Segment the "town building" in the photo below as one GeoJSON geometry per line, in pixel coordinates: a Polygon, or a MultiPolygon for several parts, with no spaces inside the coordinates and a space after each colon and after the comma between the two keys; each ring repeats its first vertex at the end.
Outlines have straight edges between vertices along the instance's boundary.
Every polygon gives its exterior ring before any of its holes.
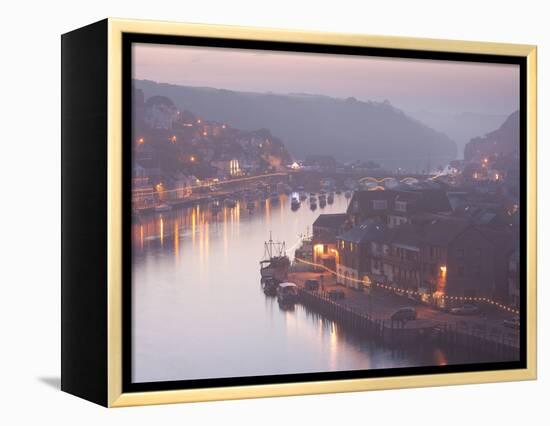
{"type": "Polygon", "coordinates": [[[149,177],[145,169],[138,164],[134,163],[132,173],[132,182],[131,193],[132,207],[138,209],[148,208],[153,206],[155,201],[153,185],[149,181],[149,177]]]}
{"type": "Polygon", "coordinates": [[[520,307],[520,257],[519,250],[515,249],[509,257],[508,270],[508,282],[509,304],[518,310],[520,307]]]}
{"type": "Polygon", "coordinates": [[[348,208],[347,213],[352,224],[356,225],[361,223],[368,219],[376,219],[381,221],[391,227],[402,225],[400,224],[410,223],[413,216],[426,213],[440,213],[453,211],[444,190],[438,189],[403,190],[399,189],[390,189],[388,190],[376,190],[372,191],[366,190],[355,191],[348,208]]]}
{"type": "Polygon", "coordinates": [[[468,298],[485,297],[507,303],[510,297],[509,259],[513,249],[513,239],[511,230],[497,230],[474,224],[468,220],[447,215],[426,213],[409,217],[406,223],[387,224],[387,214],[366,220],[336,237],[338,254],[336,269],[339,283],[355,288],[362,288],[372,282],[390,284],[395,287],[413,292],[425,301],[430,301],[441,307],[464,303],[468,298]]]}
{"type": "Polygon", "coordinates": [[[373,277],[371,264],[374,256],[371,252],[372,242],[381,243],[385,240],[386,226],[375,220],[367,220],[361,224],[350,229],[337,237],[337,263],[336,267],[337,277],[337,282],[352,288],[362,289],[370,284],[373,277]]]}
{"type": "Polygon", "coordinates": [[[347,219],[347,215],[343,213],[341,214],[322,214],[314,221],[312,228],[313,260],[315,263],[322,264],[334,270],[336,269],[337,258],[338,254],[337,247],[337,236],[341,234],[344,230],[347,219]]]}

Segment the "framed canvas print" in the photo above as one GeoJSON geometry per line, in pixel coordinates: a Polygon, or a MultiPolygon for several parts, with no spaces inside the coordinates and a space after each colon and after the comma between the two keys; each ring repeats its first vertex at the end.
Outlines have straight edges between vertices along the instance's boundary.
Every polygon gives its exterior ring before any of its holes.
{"type": "Polygon", "coordinates": [[[107,19],[62,36],[62,390],[106,406],[117,406],[532,379],[536,378],[536,54],[535,46],[289,31],[205,25],[107,19]]]}

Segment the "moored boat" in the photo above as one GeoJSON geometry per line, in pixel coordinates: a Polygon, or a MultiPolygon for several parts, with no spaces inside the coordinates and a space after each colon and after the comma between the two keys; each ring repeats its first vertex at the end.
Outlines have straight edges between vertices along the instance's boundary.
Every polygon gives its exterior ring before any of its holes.
{"type": "Polygon", "coordinates": [[[280,304],[293,304],[297,302],[298,298],[298,289],[296,284],[288,282],[283,282],[278,285],[277,290],[277,299],[280,304]]]}
{"type": "Polygon", "coordinates": [[[270,196],[270,202],[271,204],[275,204],[279,203],[280,199],[279,198],[279,194],[275,192],[272,192],[270,196]]]}
{"type": "Polygon", "coordinates": [[[267,278],[269,277],[281,282],[286,280],[290,266],[290,261],[286,253],[285,242],[274,242],[270,236],[270,240],[264,243],[264,260],[260,261],[260,273],[262,278],[267,278]]]}
{"type": "Polygon", "coordinates": [[[279,282],[274,278],[272,277],[265,277],[261,279],[261,281],[262,289],[266,295],[270,296],[274,296],[277,294],[277,290],[279,282]]]}
{"type": "Polygon", "coordinates": [[[236,200],[232,198],[228,198],[224,200],[224,204],[225,206],[230,208],[234,208],[237,204],[236,200]]]}
{"type": "Polygon", "coordinates": [[[291,205],[291,209],[294,210],[294,211],[299,209],[300,205],[300,201],[296,198],[292,198],[291,205]]]}

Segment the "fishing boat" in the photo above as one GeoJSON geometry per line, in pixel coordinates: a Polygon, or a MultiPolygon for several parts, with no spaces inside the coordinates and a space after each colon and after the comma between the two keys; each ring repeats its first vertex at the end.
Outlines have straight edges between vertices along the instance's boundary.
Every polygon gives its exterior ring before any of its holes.
{"type": "Polygon", "coordinates": [[[296,198],[292,198],[291,203],[291,209],[294,211],[298,210],[300,206],[300,201],[296,198]]]}
{"type": "Polygon", "coordinates": [[[269,277],[281,282],[285,281],[287,277],[290,265],[290,261],[286,253],[285,242],[274,242],[270,233],[270,239],[264,243],[264,259],[260,263],[260,273],[262,278],[266,278],[269,277]]]}
{"type": "Polygon", "coordinates": [[[298,298],[298,289],[296,284],[288,282],[283,282],[278,285],[277,290],[277,299],[280,304],[293,304],[297,302],[298,298]]]}

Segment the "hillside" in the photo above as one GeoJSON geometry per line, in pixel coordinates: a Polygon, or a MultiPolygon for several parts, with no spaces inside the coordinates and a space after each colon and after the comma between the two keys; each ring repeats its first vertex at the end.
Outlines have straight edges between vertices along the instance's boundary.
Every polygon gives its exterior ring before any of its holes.
{"type": "Polygon", "coordinates": [[[443,165],[456,157],[456,144],[444,134],[430,128],[393,107],[389,102],[363,102],[352,98],[344,99],[298,94],[285,95],[238,92],[220,89],[170,85],[141,80],[135,80],[135,87],[143,90],[146,98],[156,95],[169,96],[180,109],[187,109],[216,121],[225,122],[234,127],[249,130],[267,128],[281,139],[295,158],[303,158],[311,154],[330,155],[341,161],[374,160],[391,169],[400,167],[412,170],[443,165]]]}
{"type": "Polygon", "coordinates": [[[466,161],[477,161],[482,158],[496,154],[500,156],[511,156],[519,157],[519,144],[520,133],[519,110],[509,116],[499,128],[481,137],[477,137],[473,139],[465,146],[464,157],[466,161]]]}
{"type": "Polygon", "coordinates": [[[502,124],[507,117],[507,114],[493,114],[469,112],[464,112],[455,114],[422,110],[420,111],[407,111],[407,114],[432,128],[442,132],[449,136],[457,145],[457,152],[461,158],[463,154],[465,145],[473,138],[487,133],[497,128],[502,124]]]}

